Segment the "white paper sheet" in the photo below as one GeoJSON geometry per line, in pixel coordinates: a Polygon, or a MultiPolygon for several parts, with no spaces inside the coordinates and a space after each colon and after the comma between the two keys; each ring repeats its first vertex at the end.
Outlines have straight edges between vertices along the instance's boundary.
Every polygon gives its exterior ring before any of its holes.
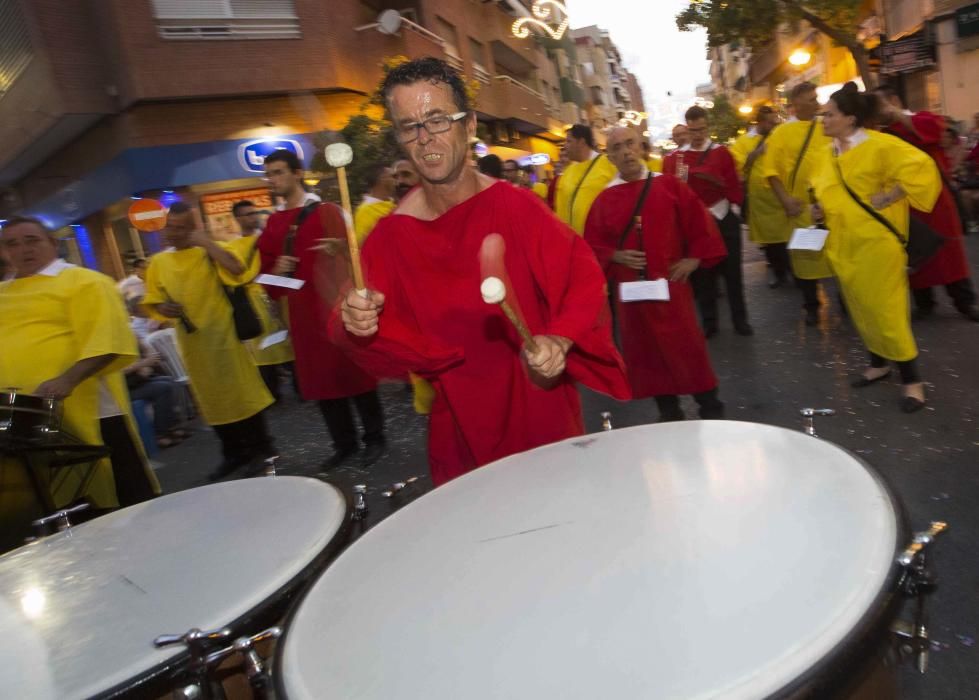
{"type": "Polygon", "coordinates": [[[301,289],[304,285],[304,280],[302,280],[275,275],[267,274],[262,274],[255,278],[257,282],[264,285],[282,287],[297,290],[301,289]]]}
{"type": "Polygon", "coordinates": [[[788,249],[793,250],[800,250],[821,251],[824,247],[827,236],[829,232],[825,229],[811,228],[798,228],[795,229],[788,245],[788,249]]]}
{"type": "Polygon", "coordinates": [[[621,302],[647,301],[669,301],[670,299],[668,279],[660,278],[655,280],[648,280],[623,283],[619,285],[619,294],[621,302]]]}
{"type": "Polygon", "coordinates": [[[284,342],[288,337],[288,330],[282,330],[270,334],[262,338],[259,344],[259,349],[263,350],[274,345],[284,342]]]}

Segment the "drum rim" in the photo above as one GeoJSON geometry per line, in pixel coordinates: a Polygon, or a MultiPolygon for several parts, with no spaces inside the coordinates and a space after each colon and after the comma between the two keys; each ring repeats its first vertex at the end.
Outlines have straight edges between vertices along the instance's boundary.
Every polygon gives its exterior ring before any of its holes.
{"type": "MultiPolygon", "coordinates": [[[[340,495],[344,504],[344,510],[340,527],[319,554],[296,575],[262,602],[223,627],[233,630],[228,644],[242,633],[242,629],[273,606],[273,601],[279,601],[298,592],[300,598],[305,597],[305,590],[310,582],[315,579],[316,573],[325,569],[328,565],[342,550],[348,538],[351,528],[352,499],[346,492],[334,483],[318,479],[312,479],[332,488],[340,495]]],[[[91,696],[90,700],[99,700],[122,697],[134,692],[151,683],[177,680],[185,670],[190,658],[189,652],[183,648],[173,656],[140,674],[124,682],[91,696]]],[[[311,477],[294,477],[290,478],[300,478],[311,479],[311,477]]]]}
{"type": "MultiPolygon", "coordinates": [[[[818,436],[810,436],[846,454],[860,464],[881,488],[892,508],[895,518],[895,533],[894,554],[891,569],[874,598],[871,606],[838,644],[803,673],[765,699],[797,697],[824,697],[813,692],[826,694],[845,687],[853,680],[852,672],[859,669],[879,647],[882,633],[886,633],[903,600],[897,588],[902,571],[896,560],[897,555],[905,548],[909,538],[910,526],[905,506],[884,475],[872,465],[860,456],[834,442],[818,436]]],[[[309,584],[290,606],[281,624],[283,632],[276,642],[272,679],[276,697],[286,700],[290,698],[284,683],[283,656],[295,617],[314,587],[309,584]]],[[[782,429],[805,436],[799,431],[784,426],[748,421],[724,421],[782,429]]],[[[525,454],[583,437],[579,436],[532,449],[520,454],[525,454]]],[[[434,489],[404,507],[411,507],[436,490],[434,489]]],[[[627,430],[655,425],[648,424],[641,426],[630,426],[627,430]]],[[[497,461],[503,461],[515,455],[511,455],[497,461]]],[[[320,576],[326,575],[326,567],[320,576]]]]}

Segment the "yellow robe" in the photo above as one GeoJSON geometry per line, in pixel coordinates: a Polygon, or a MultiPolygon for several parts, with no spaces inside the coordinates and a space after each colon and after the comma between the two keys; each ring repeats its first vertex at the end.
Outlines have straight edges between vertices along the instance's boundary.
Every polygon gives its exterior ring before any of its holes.
{"type": "Polygon", "coordinates": [[[374,228],[380,219],[390,214],[396,208],[396,204],[392,201],[366,201],[361,203],[356,209],[354,213],[354,227],[359,244],[363,244],[367,237],[374,228]]]}
{"type": "Polygon", "coordinates": [[[204,418],[211,425],[220,425],[241,421],[254,415],[273,402],[250,355],[235,333],[231,307],[220,284],[234,285],[241,282],[211,262],[202,248],[166,251],[151,257],[146,276],[147,293],[143,301],[146,311],[155,318],[162,318],[151,305],[172,301],[182,304],[186,316],[198,329],[188,334],[181,323],[175,322],[179,347],[189,376],[192,392],[204,418]]]}
{"type": "Polygon", "coordinates": [[[248,268],[241,278],[247,281],[246,291],[261,324],[262,332],[259,337],[245,342],[245,346],[251,354],[256,365],[262,366],[283,364],[294,360],[294,354],[291,342],[287,339],[263,349],[259,347],[263,339],[270,334],[286,330],[285,326],[280,320],[278,310],[261,285],[252,281],[260,273],[261,265],[260,257],[255,249],[258,241],[258,236],[246,236],[229,241],[225,244],[248,268]]]}
{"type": "Polygon", "coordinates": [[[546,202],[548,193],[548,186],[543,182],[538,181],[532,184],[531,189],[536,195],[546,202]]]}
{"type": "Polygon", "coordinates": [[[610,181],[619,173],[605,155],[599,154],[595,163],[589,170],[592,161],[575,162],[568,165],[563,172],[558,182],[555,200],[555,212],[558,218],[573,228],[579,235],[583,235],[585,223],[592,204],[610,181]]]}
{"type": "MultiPolygon", "coordinates": [[[[100,385],[104,386],[128,421],[138,447],[138,433],[132,420],[129,396],[120,371],[139,357],[136,341],[130,328],[128,314],[113,280],[103,274],[80,267],[68,266],[55,275],[40,274],[0,283],[0,387],[17,387],[28,394],[44,381],[57,377],[80,360],[111,354],[118,356],[98,374],[80,383],[63,403],[63,429],[86,444],[102,444],[99,422],[100,385]]],[[[76,494],[86,497],[97,508],[111,508],[119,505],[110,461],[105,458],[94,467],[87,485],[79,493],[89,465],[60,469],[51,488],[52,501],[59,507],[67,505],[76,494]]],[[[28,476],[21,465],[11,460],[2,465],[3,477],[0,489],[0,527],[9,522],[20,521],[36,507],[28,476]]],[[[146,465],[147,476],[158,494],[160,489],[152,470],[146,465]]],[[[46,481],[48,470],[40,470],[42,482],[46,481]]]]}
{"type": "MultiPolygon", "coordinates": [[[[812,174],[818,166],[818,162],[826,153],[831,141],[823,132],[822,123],[817,123],[805,154],[801,161],[794,183],[792,179],[793,171],[812,122],[795,121],[778,125],[768,138],[765,158],[759,164],[765,177],[777,176],[789,194],[803,203],[802,212],[798,217],[789,218],[782,215],[782,240],[789,240],[794,229],[807,227],[812,224],[809,208],[810,200],[808,191],[811,185],[812,174]]],[[[829,277],[833,275],[823,252],[807,251],[789,251],[795,277],[803,279],[817,279],[829,277]]]]}
{"type": "MultiPolygon", "coordinates": [[[[765,172],[765,162],[766,154],[762,153],[755,161],[751,169],[746,187],[749,202],[748,213],[748,223],[750,240],[761,245],[781,243],[787,242],[791,233],[783,207],[769,184],[765,172]]],[[[762,136],[756,133],[746,133],[737,139],[730,150],[737,164],[739,175],[743,178],[748,157],[760,143],[762,136]]]]}
{"type": "MultiPolygon", "coordinates": [[[[913,359],[917,351],[910,324],[906,251],[893,233],[875,220],[852,199],[843,187],[833,163],[832,146],[827,146],[819,170],[813,173],[813,186],[825,213],[829,234],[825,248],[830,264],[839,281],[850,316],[866,347],[872,352],[891,360],[902,361],[913,359]]],[[[868,205],[872,195],[888,191],[898,183],[908,196],[879,212],[906,237],[909,224],[909,205],[923,211],[930,211],[941,191],[942,181],[932,158],[924,152],[895,137],[871,131],[866,140],[839,156],[838,162],[848,185],[868,205]]]]}
{"type": "Polygon", "coordinates": [[[662,173],[663,165],[663,161],[661,157],[657,156],[652,156],[645,160],[646,168],[651,172],[658,173],[662,173]]]}

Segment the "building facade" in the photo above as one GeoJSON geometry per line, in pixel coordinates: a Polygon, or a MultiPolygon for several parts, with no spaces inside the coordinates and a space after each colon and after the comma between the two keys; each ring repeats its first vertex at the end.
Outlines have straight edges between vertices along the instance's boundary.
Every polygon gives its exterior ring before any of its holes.
{"type": "Polygon", "coordinates": [[[0,153],[0,218],[19,212],[39,216],[60,233],[72,260],[121,277],[125,259],[158,251],[158,235],[139,233],[126,216],[133,199],[153,198],[165,205],[179,198],[200,200],[208,227],[218,237],[231,232],[230,204],[244,194],[271,206],[261,175],[263,156],[278,146],[292,149],[309,165],[318,133],[341,129],[351,117],[364,111],[380,117],[380,109],[369,102],[383,74],[382,64],[393,57],[438,56],[454,64],[478,85],[476,111],[487,145],[509,156],[542,152],[555,159],[567,124],[579,120],[584,102],[571,43],[516,38],[510,29],[516,17],[529,14],[527,2],[476,3],[469,0],[109,0],[64,3],[58,0],[0,0],[0,134],[12,145],[0,153]]]}

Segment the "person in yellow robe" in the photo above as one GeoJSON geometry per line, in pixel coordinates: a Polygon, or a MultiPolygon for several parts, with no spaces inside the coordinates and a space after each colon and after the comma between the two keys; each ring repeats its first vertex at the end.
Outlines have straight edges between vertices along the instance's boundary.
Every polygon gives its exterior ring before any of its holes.
{"type": "Polygon", "coordinates": [[[663,158],[654,153],[651,146],[648,141],[643,140],[641,146],[643,154],[643,159],[649,172],[657,173],[661,173],[663,169],[663,158]]]}
{"type": "MultiPolygon", "coordinates": [[[[57,508],[79,499],[86,499],[95,509],[107,509],[139,502],[160,493],[160,486],[148,464],[131,417],[129,397],[121,371],[140,356],[123,301],[111,277],[67,263],[58,258],[57,240],[40,220],[17,216],[7,221],[0,233],[0,249],[10,268],[9,278],[0,283],[0,385],[36,395],[60,399],[63,403],[62,430],[90,445],[108,444],[113,450],[113,461],[102,460],[89,470],[87,465],[62,469],[51,483],[44,468],[37,475],[57,508]]],[[[6,459],[0,484],[0,528],[9,533],[19,530],[40,512],[22,464],[6,459]]]]}
{"type": "MultiPolygon", "coordinates": [[[[774,130],[767,142],[765,157],[761,163],[763,173],[781,204],[785,215],[782,219],[783,239],[787,242],[796,228],[804,228],[812,225],[809,209],[811,176],[818,160],[825,151],[830,142],[817,118],[820,107],[815,86],[807,82],[795,86],[790,94],[790,103],[795,117],[774,130]]],[[[791,268],[802,293],[806,324],[812,326],[818,325],[820,304],[817,280],[833,276],[822,251],[790,251],[791,268]]]]}
{"type": "Polygon", "coordinates": [[[231,251],[213,241],[204,230],[196,212],[183,202],[175,202],[169,210],[164,236],[171,249],[153,256],[146,274],[147,291],[142,307],[152,316],[176,321],[177,339],[190,381],[191,390],[202,415],[221,440],[223,461],[208,477],[212,480],[223,478],[238,469],[275,456],[263,412],[273,401],[249,353],[236,335],[231,306],[222,287],[242,284],[245,271],[244,265],[231,251]]]}
{"type": "Polygon", "coordinates": [[[250,200],[240,200],[233,205],[232,212],[241,231],[241,236],[225,243],[246,266],[244,278],[248,280],[246,288],[249,299],[261,324],[262,332],[260,336],[245,342],[245,346],[250,352],[269,391],[277,403],[280,399],[279,373],[280,367],[289,367],[294,360],[294,352],[279,308],[269,297],[261,285],[252,281],[260,274],[261,262],[256,246],[262,230],[260,212],[250,200]]]}
{"type": "Polygon", "coordinates": [[[839,283],[852,320],[870,354],[870,365],[852,385],[863,388],[890,376],[889,360],[897,363],[904,391],[900,409],[909,414],[925,406],[924,388],[916,366],[917,348],[911,331],[906,252],[904,246],[909,230],[909,207],[930,212],[942,190],[942,180],[931,156],[896,137],[864,129],[873,122],[877,105],[875,93],[861,94],[853,83],[832,95],[824,112],[824,130],[834,143],[827,147],[811,179],[819,205],[813,215],[824,215],[829,232],[824,250],[839,283]],[[894,228],[893,232],[869,212],[874,211],[894,228]]]}
{"type": "Polygon", "coordinates": [[[772,189],[764,173],[764,161],[769,139],[778,124],[778,115],[772,107],[766,105],[759,108],[756,125],[737,139],[730,149],[745,187],[745,203],[750,240],[762,247],[773,276],[768,287],[776,288],[786,284],[789,274],[789,261],[786,247],[790,233],[786,215],[781,203],[772,189]]]}
{"type": "Polygon", "coordinates": [[[617,176],[617,170],[604,154],[599,154],[596,150],[596,144],[591,127],[581,124],[577,124],[567,131],[565,150],[571,162],[564,169],[558,181],[555,202],[555,212],[559,219],[573,228],[579,235],[583,235],[585,223],[592,204],[609,182],[617,176]]]}
{"type": "Polygon", "coordinates": [[[385,165],[379,165],[374,167],[370,173],[368,182],[369,190],[354,212],[354,228],[360,245],[364,242],[379,220],[392,212],[396,205],[392,198],[394,194],[396,185],[392,169],[385,165]]]}

